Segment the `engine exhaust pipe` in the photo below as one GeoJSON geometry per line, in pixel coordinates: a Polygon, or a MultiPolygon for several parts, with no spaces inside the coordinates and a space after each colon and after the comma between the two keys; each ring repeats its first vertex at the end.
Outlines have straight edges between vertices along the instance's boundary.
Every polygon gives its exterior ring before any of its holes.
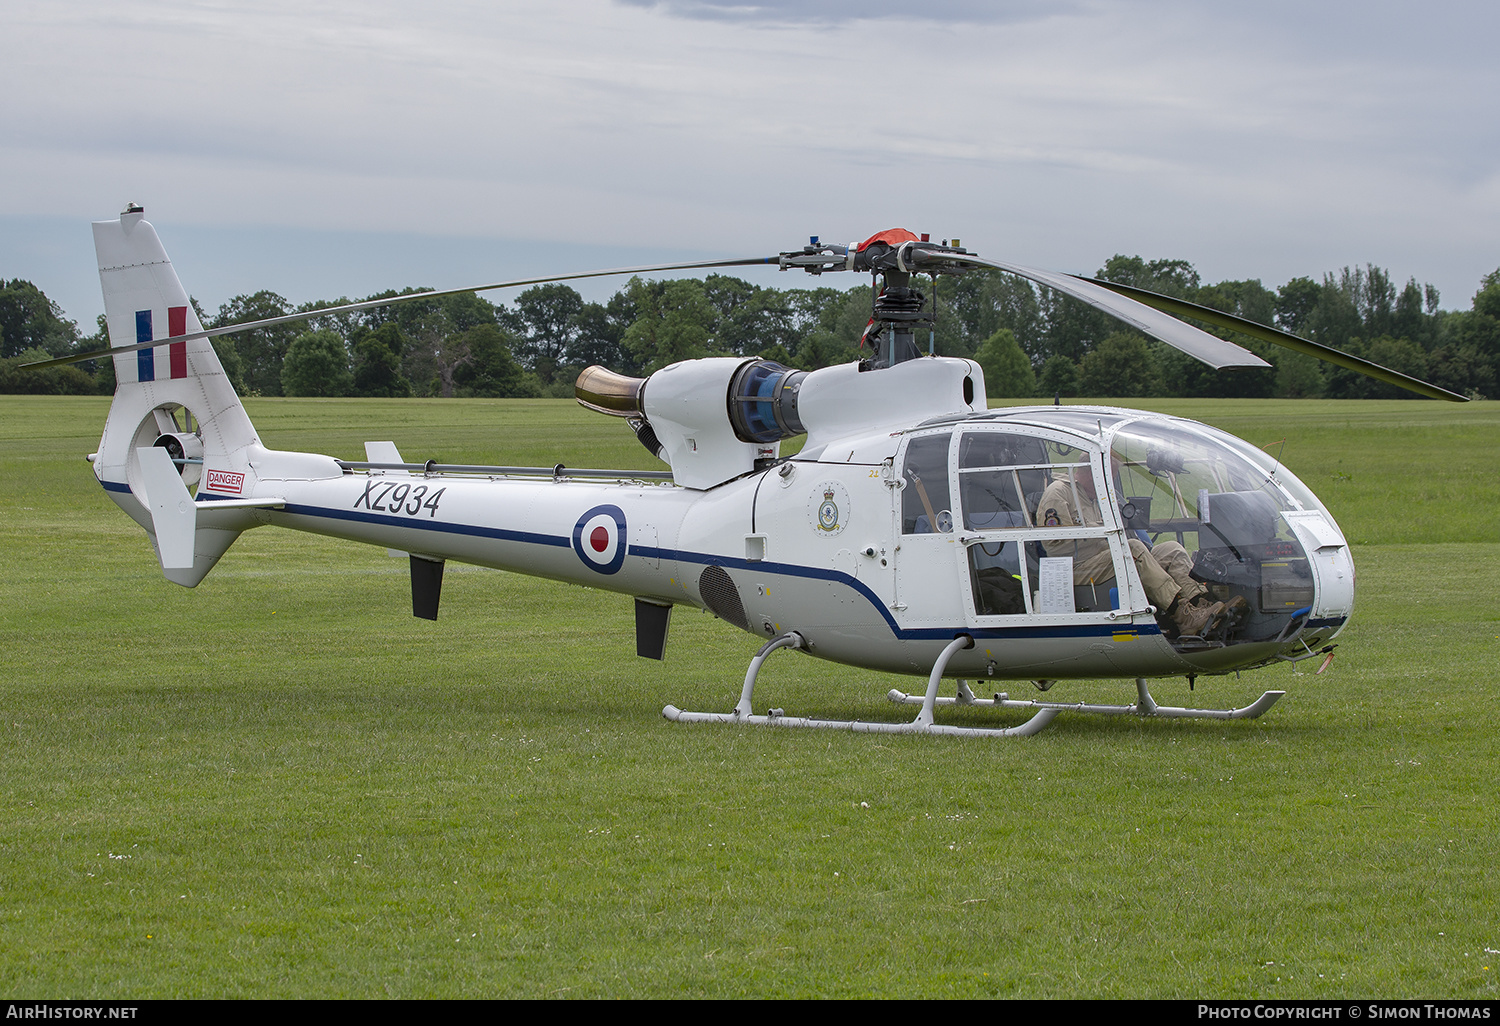
{"type": "Polygon", "coordinates": [[[575,383],[575,398],[580,405],[603,414],[631,418],[639,418],[643,415],[642,390],[646,380],[622,375],[597,365],[586,367],[580,374],[575,383]]]}

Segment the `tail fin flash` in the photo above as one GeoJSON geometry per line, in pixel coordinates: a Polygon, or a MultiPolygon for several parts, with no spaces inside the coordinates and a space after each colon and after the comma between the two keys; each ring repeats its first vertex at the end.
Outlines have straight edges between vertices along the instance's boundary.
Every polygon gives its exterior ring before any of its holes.
{"type": "MultiPolygon", "coordinates": [[[[117,390],[93,464],[97,478],[113,500],[157,541],[147,472],[137,450],[152,447],[164,448],[185,489],[198,488],[200,500],[218,493],[235,498],[251,495],[256,475],[250,459],[260,447],[256,432],[208,339],[172,342],[171,338],[203,330],[154,228],[133,204],[117,219],[92,224],[111,346],[121,347],[162,338],[162,345],[114,355],[117,390]]],[[[188,568],[166,566],[184,561],[157,545],[170,580],[192,587],[204,577],[239,532],[199,529],[195,557],[188,568]]]]}

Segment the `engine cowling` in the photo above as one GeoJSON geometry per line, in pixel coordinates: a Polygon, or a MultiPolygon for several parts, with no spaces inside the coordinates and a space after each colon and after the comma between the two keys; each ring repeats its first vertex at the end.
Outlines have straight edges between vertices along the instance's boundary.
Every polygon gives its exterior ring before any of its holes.
{"type": "Polygon", "coordinates": [[[644,379],[626,377],[596,366],[581,372],[574,391],[580,404],[603,413],[627,418],[648,448],[670,464],[677,484],[703,490],[745,474],[778,457],[780,440],[808,433],[802,455],[814,458],[836,438],[890,428],[903,429],[934,417],[984,410],[984,377],[978,365],[968,360],[924,358],[872,370],[855,363],[806,372],[760,359],[710,358],[673,363],[644,379]]]}

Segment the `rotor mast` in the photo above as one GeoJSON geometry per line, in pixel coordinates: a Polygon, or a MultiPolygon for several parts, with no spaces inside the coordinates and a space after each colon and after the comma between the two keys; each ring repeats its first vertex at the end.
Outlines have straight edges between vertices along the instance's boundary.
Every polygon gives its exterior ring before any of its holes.
{"type": "Polygon", "coordinates": [[[812,274],[842,270],[867,271],[872,274],[872,317],[861,341],[872,345],[872,356],[861,362],[861,369],[880,369],[924,356],[916,338],[917,325],[925,321],[929,326],[929,339],[936,316],[936,274],[967,271],[958,258],[968,255],[957,240],[933,243],[927,235],[919,236],[903,229],[890,229],[859,243],[846,246],[823,244],[815,235],[801,251],[781,253],[780,269],[799,267],[812,274]],[[933,301],[929,307],[926,295],[912,283],[916,272],[933,275],[934,289],[933,301]]]}

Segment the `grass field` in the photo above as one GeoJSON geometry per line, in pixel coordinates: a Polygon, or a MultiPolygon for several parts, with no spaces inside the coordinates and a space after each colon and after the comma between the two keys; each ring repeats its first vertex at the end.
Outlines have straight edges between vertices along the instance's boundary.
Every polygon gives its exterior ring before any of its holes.
{"type": "MultiPolygon", "coordinates": [[[[450,567],[438,623],[412,619],[405,564],[375,549],[271,530],[248,532],[196,591],[165,583],[142,532],[107,500],[81,457],[96,448],[106,401],[0,396],[0,634],[5,670],[0,696],[0,988],[7,997],[622,997],[711,996],[1496,997],[1500,965],[1500,858],[1494,668],[1500,651],[1500,405],[1421,402],[1154,401],[1153,407],[1210,421],[1264,446],[1285,438],[1284,461],[1326,501],[1354,544],[1359,586],[1354,622],[1324,676],[1278,667],[1232,678],[1159,682],[1164,704],[1242,704],[1269,687],[1291,692],[1267,717],[1245,722],[1136,721],[1065,715],[1035,739],[976,741],[670,725],[660,707],[729,708],[757,641],[709,617],[679,609],[664,665],[635,658],[629,599],[490,571],[450,567]]],[[[251,401],[246,404],[267,444],[360,458],[364,439],[394,439],[409,460],[650,467],[652,461],[625,428],[562,401],[251,401]]],[[[798,713],[892,719],[886,688],[914,684],[785,654],[769,662],[756,697],[798,713]]],[[[1130,701],[1130,684],[1082,681],[1051,692],[1069,699],[1130,701]]]]}

